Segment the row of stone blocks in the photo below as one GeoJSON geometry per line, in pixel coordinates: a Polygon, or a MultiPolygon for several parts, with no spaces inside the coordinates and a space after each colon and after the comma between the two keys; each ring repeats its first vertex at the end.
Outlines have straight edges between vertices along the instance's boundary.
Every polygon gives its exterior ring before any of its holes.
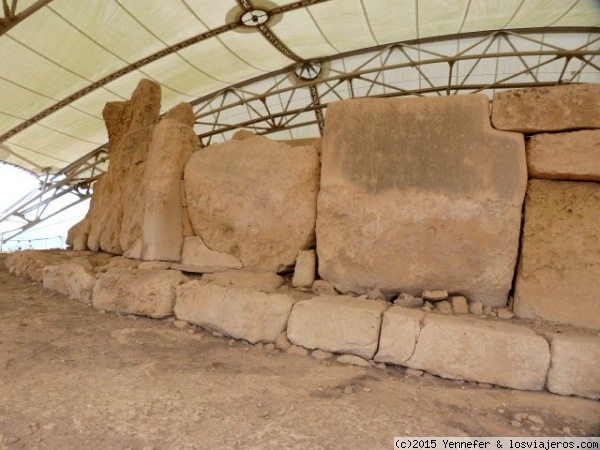
{"type": "Polygon", "coordinates": [[[172,316],[234,338],[256,343],[276,342],[279,335],[287,329],[287,337],[293,344],[306,348],[357,356],[366,359],[422,370],[450,379],[461,379],[525,390],[541,390],[545,388],[554,393],[600,399],[600,380],[597,376],[600,360],[600,337],[588,330],[580,330],[577,334],[536,332],[521,321],[508,322],[469,316],[447,316],[391,305],[385,301],[339,295],[313,295],[281,286],[281,279],[274,274],[214,274],[200,280],[191,281],[179,271],[154,269],[147,262],[144,270],[122,267],[130,263],[124,258],[104,258],[96,275],[85,266],[91,258],[78,257],[64,264],[64,256],[41,258],[32,251],[14,255],[7,263],[9,270],[17,275],[43,279],[44,287],[55,290],[93,305],[97,309],[161,318],[172,316]]]}

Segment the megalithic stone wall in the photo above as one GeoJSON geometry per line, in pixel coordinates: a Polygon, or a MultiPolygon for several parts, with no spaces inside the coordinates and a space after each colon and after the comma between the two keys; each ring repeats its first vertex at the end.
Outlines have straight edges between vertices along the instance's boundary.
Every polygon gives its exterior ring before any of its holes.
{"type": "Polygon", "coordinates": [[[490,123],[488,98],[482,94],[448,98],[362,99],[329,104],[322,150],[321,190],[319,194],[316,232],[320,277],[329,281],[341,292],[367,293],[371,288],[417,295],[424,289],[445,289],[491,306],[505,306],[512,282],[518,249],[522,205],[527,181],[524,141],[523,135],[492,130],[490,123]]]}

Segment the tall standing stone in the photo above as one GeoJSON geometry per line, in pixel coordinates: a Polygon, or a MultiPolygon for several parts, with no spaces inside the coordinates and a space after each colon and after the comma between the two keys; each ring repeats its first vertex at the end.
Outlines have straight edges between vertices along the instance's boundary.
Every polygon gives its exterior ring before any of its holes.
{"type": "Polygon", "coordinates": [[[600,329],[600,237],[600,183],[540,180],[530,180],[525,207],[525,217],[521,256],[516,281],[514,308],[517,317],[547,320],[600,329]]]}
{"type": "Polygon", "coordinates": [[[527,175],[523,135],[493,130],[490,125],[488,99],[484,94],[443,98],[391,99],[363,99],[334,103],[329,106],[322,156],[321,188],[318,199],[317,244],[320,277],[333,283],[338,291],[364,294],[373,288],[419,295],[423,289],[445,289],[491,306],[505,306],[512,281],[518,248],[522,204],[526,187],[527,175]]]}
{"type": "MultiPolygon", "coordinates": [[[[149,260],[180,261],[183,243],[183,215],[181,182],[185,165],[191,154],[199,148],[199,141],[192,128],[188,125],[177,120],[169,118],[163,118],[155,128],[149,153],[143,185],[144,189],[144,209],[142,243],[142,259],[149,260]]],[[[186,107],[180,104],[176,111],[182,110],[186,107]]],[[[191,114],[192,107],[187,103],[187,108],[191,114]]]]}

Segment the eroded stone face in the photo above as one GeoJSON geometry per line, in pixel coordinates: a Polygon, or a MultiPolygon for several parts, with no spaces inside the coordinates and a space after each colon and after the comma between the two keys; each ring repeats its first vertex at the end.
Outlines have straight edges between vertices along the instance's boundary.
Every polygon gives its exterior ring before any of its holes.
{"type": "Polygon", "coordinates": [[[526,89],[497,92],[494,96],[492,114],[492,123],[497,129],[527,133],[534,133],[592,128],[600,128],[600,84],[582,84],[547,87],[539,87],[526,89]]]}
{"type": "Polygon", "coordinates": [[[530,177],[535,178],[567,180],[600,181],[600,130],[584,130],[568,133],[549,133],[533,135],[527,142],[527,163],[530,177]]]}
{"type": "Polygon", "coordinates": [[[420,332],[414,353],[404,364],[408,367],[427,371],[446,378],[470,380],[525,390],[540,390],[544,388],[550,361],[550,349],[546,340],[527,328],[501,322],[496,322],[462,316],[451,317],[433,314],[428,314],[424,320],[424,324],[420,332]]]}
{"type": "Polygon", "coordinates": [[[442,99],[366,99],[335,103],[329,106],[327,126],[323,143],[321,185],[318,201],[317,230],[317,247],[320,277],[332,282],[339,291],[363,294],[374,288],[417,295],[424,289],[443,289],[495,307],[506,304],[517,256],[522,204],[527,178],[523,135],[494,131],[489,124],[488,101],[486,96],[462,96],[442,99]]]}
{"type": "Polygon", "coordinates": [[[600,183],[539,180],[530,180],[525,207],[525,217],[522,250],[516,281],[514,311],[518,317],[554,321],[592,328],[600,329],[600,250],[599,229],[600,225],[600,183]]]}
{"type": "Polygon", "coordinates": [[[315,206],[318,187],[319,159],[316,149],[312,146],[292,147],[257,136],[212,146],[193,154],[186,166],[184,178],[189,217],[196,235],[200,236],[209,249],[237,257],[245,270],[266,271],[279,271],[294,264],[298,252],[308,248],[314,242],[315,206]]]}

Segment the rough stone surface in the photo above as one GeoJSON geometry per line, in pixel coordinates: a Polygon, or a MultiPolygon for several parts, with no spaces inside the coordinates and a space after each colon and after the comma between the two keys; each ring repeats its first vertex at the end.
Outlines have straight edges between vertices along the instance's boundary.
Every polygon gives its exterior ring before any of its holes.
{"type": "Polygon", "coordinates": [[[171,270],[146,270],[124,269],[112,269],[100,276],[92,292],[92,303],[96,309],[135,314],[157,318],[172,316],[175,300],[176,288],[186,280],[180,272],[171,270]]]}
{"type": "Polygon", "coordinates": [[[115,254],[121,254],[138,259],[141,255],[142,224],[144,213],[144,202],[143,181],[150,143],[154,128],[159,118],[161,93],[159,84],[142,79],[128,102],[108,102],[103,112],[109,136],[109,148],[110,162],[108,172],[94,184],[94,192],[86,220],[90,222],[88,247],[94,251],[101,250],[115,254]]]}
{"type": "Polygon", "coordinates": [[[394,306],[385,311],[383,316],[379,346],[378,351],[374,359],[379,362],[386,362],[401,365],[413,355],[418,336],[420,332],[421,324],[426,314],[422,311],[404,308],[399,306],[394,306]]]}
{"type": "Polygon", "coordinates": [[[291,310],[295,300],[284,294],[272,294],[259,292],[249,289],[233,287],[226,287],[214,284],[203,284],[194,280],[178,288],[175,312],[178,319],[187,321],[238,339],[244,339],[252,343],[263,342],[275,342],[278,336],[285,328],[291,310]]]}
{"type": "Polygon", "coordinates": [[[316,254],[315,250],[306,250],[300,252],[297,257],[292,282],[293,287],[304,287],[308,288],[312,286],[315,280],[316,268],[316,254]]]}
{"type": "Polygon", "coordinates": [[[213,250],[233,255],[241,260],[243,268],[249,270],[278,272],[293,265],[299,252],[309,248],[314,243],[315,235],[316,199],[319,181],[319,156],[314,146],[292,147],[258,136],[239,141],[233,141],[211,146],[193,154],[186,166],[184,176],[189,216],[196,235],[201,237],[207,246],[213,250]]]}
{"type": "Polygon", "coordinates": [[[480,315],[483,314],[483,304],[480,302],[471,302],[469,305],[469,312],[472,314],[480,315]]]}
{"type": "Polygon", "coordinates": [[[286,351],[292,346],[291,342],[288,340],[287,335],[285,331],[283,331],[277,335],[275,342],[275,346],[276,348],[281,350],[286,351]]]}
{"type": "Polygon", "coordinates": [[[288,338],[292,343],[311,349],[318,348],[330,352],[354,354],[368,359],[372,358],[377,348],[382,315],[386,308],[385,302],[354,298],[347,296],[322,296],[298,302],[292,310],[288,324],[287,332],[288,338]]]}
{"type": "Polygon", "coordinates": [[[600,399],[600,336],[582,336],[562,334],[553,335],[551,343],[552,362],[548,376],[548,391],[563,395],[576,395],[593,399],[600,399]]]}
{"type": "Polygon", "coordinates": [[[324,280],[315,280],[312,287],[313,292],[317,295],[326,295],[330,296],[339,294],[336,291],[334,286],[330,283],[324,280]]]}
{"type": "Polygon", "coordinates": [[[424,303],[423,298],[419,297],[415,297],[409,294],[405,293],[401,293],[398,298],[394,300],[394,305],[396,305],[407,308],[419,308],[423,307],[424,303]]]}
{"type": "MultiPolygon", "coordinates": [[[[200,148],[198,138],[191,127],[174,119],[163,118],[155,128],[150,146],[143,183],[144,187],[144,206],[142,236],[142,259],[149,260],[180,261],[183,242],[183,211],[181,195],[181,183],[185,164],[193,152],[200,148]]],[[[187,105],[191,115],[191,106],[183,103],[179,110],[187,109],[182,105],[187,105]]]]}
{"type": "Polygon", "coordinates": [[[497,322],[466,316],[446,316],[429,314],[425,318],[423,327],[419,336],[414,354],[405,364],[409,367],[426,371],[446,378],[467,380],[493,384],[523,390],[540,390],[544,388],[546,377],[550,362],[550,351],[547,341],[527,328],[503,322],[497,322]]]}
{"type": "Polygon", "coordinates": [[[220,272],[230,269],[240,269],[242,265],[239,259],[229,254],[212,250],[206,246],[202,238],[195,236],[191,237],[185,237],[183,243],[183,250],[181,256],[181,264],[197,267],[199,272],[207,273],[220,272]]]}
{"type": "Polygon", "coordinates": [[[193,109],[189,103],[182,102],[172,108],[163,116],[163,120],[166,119],[174,120],[189,127],[193,127],[195,123],[195,119],[193,109]]]}
{"type": "Polygon", "coordinates": [[[445,290],[426,290],[422,292],[421,296],[424,300],[433,301],[439,301],[446,300],[449,296],[447,291],[445,290]]]}
{"type": "Polygon", "coordinates": [[[526,89],[497,92],[493,97],[492,122],[495,128],[503,130],[516,131],[526,133],[535,133],[592,128],[600,128],[600,84],[585,84],[548,87],[541,87],[526,89]]]}
{"type": "Polygon", "coordinates": [[[358,356],[354,355],[342,355],[338,357],[337,357],[336,361],[340,363],[358,366],[363,367],[370,367],[370,365],[368,361],[358,356]]]}
{"type": "Polygon", "coordinates": [[[333,358],[334,354],[330,352],[323,351],[323,350],[318,349],[311,352],[311,356],[316,359],[322,361],[324,360],[333,358]]]}
{"type": "Polygon", "coordinates": [[[265,292],[271,292],[275,291],[283,285],[284,281],[282,277],[272,272],[261,273],[245,272],[241,271],[237,272],[231,271],[229,272],[223,272],[207,274],[203,275],[202,280],[209,283],[218,284],[224,286],[233,286],[252,289],[265,292]]]}
{"type": "Polygon", "coordinates": [[[583,130],[574,132],[564,133],[540,134],[532,136],[527,142],[526,148],[529,176],[535,178],[566,180],[600,181],[600,130],[583,130]]]}
{"type": "Polygon", "coordinates": [[[518,249],[521,213],[527,178],[523,135],[493,130],[490,125],[488,99],[484,94],[446,98],[400,99],[361,99],[334,103],[329,106],[325,137],[323,142],[321,188],[318,201],[317,234],[320,277],[332,282],[340,292],[365,293],[373,287],[418,296],[423,289],[443,289],[497,306],[505,305],[511,286],[518,249]]]}
{"type": "Polygon", "coordinates": [[[141,262],[137,267],[138,269],[143,270],[166,270],[170,268],[170,263],[165,261],[147,261],[145,262],[141,262]]]}
{"type": "Polygon", "coordinates": [[[452,314],[453,312],[452,304],[448,301],[446,300],[442,300],[444,301],[439,301],[435,303],[435,310],[443,314],[452,314]]]}
{"type": "Polygon", "coordinates": [[[461,296],[454,296],[451,301],[452,305],[452,310],[454,314],[468,314],[469,312],[467,300],[465,297],[461,296]]]}
{"type": "Polygon", "coordinates": [[[65,264],[45,266],[43,273],[43,287],[46,289],[57,291],[71,298],[87,303],[91,303],[91,296],[96,280],[92,273],[79,264],[73,263],[67,263],[65,264]]]}
{"type": "Polygon", "coordinates": [[[531,180],[526,198],[522,251],[516,281],[514,311],[517,317],[547,320],[600,329],[600,241],[598,234],[600,219],[600,183],[538,180],[531,180]]]}

